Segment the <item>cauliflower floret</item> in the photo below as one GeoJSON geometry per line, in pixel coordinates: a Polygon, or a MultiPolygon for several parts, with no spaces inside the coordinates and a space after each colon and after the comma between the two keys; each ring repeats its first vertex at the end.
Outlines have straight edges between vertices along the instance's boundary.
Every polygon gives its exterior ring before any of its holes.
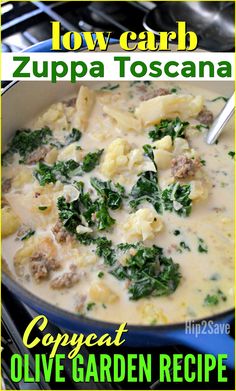
{"type": "Polygon", "coordinates": [[[172,141],[171,136],[167,135],[168,136],[165,136],[159,140],[156,141],[151,145],[157,149],[161,149],[164,150],[171,152],[172,150],[172,141]]]}
{"type": "Polygon", "coordinates": [[[2,208],[2,236],[3,238],[8,236],[12,234],[17,231],[17,230],[21,224],[20,220],[17,216],[9,206],[5,206],[7,207],[2,208]]]}
{"type": "Polygon", "coordinates": [[[35,128],[40,127],[47,126],[52,130],[68,130],[70,127],[70,122],[68,121],[67,114],[67,109],[66,105],[61,102],[53,104],[46,112],[45,112],[39,117],[34,125],[35,128]]]}
{"type": "Polygon", "coordinates": [[[66,147],[62,149],[58,155],[58,161],[65,161],[71,159],[75,160],[76,161],[80,161],[82,156],[81,151],[82,150],[77,149],[78,144],[76,143],[72,143],[66,147]]]}
{"type": "Polygon", "coordinates": [[[154,239],[155,235],[162,230],[163,226],[163,222],[159,216],[156,212],[148,208],[142,208],[137,211],[129,216],[127,221],[124,226],[127,236],[129,240],[135,240],[133,241],[139,240],[154,239]]]}
{"type": "Polygon", "coordinates": [[[108,146],[101,168],[102,173],[108,177],[111,177],[122,172],[128,165],[128,155],[131,149],[129,144],[125,139],[119,138],[115,140],[108,146]]]}
{"type": "Polygon", "coordinates": [[[138,148],[130,151],[128,158],[129,159],[129,163],[128,165],[129,169],[131,169],[135,167],[140,166],[140,164],[142,164],[144,160],[143,156],[143,152],[139,149],[138,148]]]}
{"type": "Polygon", "coordinates": [[[106,176],[111,178],[116,175],[118,175],[125,171],[129,169],[133,169],[138,167],[144,162],[143,154],[142,150],[137,148],[131,150],[131,146],[129,144],[126,140],[121,138],[117,138],[109,145],[105,154],[104,159],[101,166],[101,172],[106,176]]]}

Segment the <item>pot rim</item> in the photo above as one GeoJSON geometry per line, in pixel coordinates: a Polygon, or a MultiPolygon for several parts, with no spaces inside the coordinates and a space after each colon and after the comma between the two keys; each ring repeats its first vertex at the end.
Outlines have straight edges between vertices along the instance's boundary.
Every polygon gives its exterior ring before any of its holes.
{"type": "MultiPolygon", "coordinates": [[[[20,284],[6,273],[2,270],[2,283],[15,295],[19,298],[23,297],[23,302],[24,302],[31,307],[31,303],[33,304],[32,308],[39,308],[45,309],[47,313],[59,316],[65,320],[69,320],[74,323],[81,324],[88,326],[101,328],[106,329],[117,328],[119,324],[126,321],[122,321],[119,323],[108,322],[91,318],[77,314],[71,312],[61,308],[49,303],[35,295],[20,284]]],[[[218,321],[223,320],[234,315],[234,307],[218,314],[204,318],[187,320],[183,322],[176,323],[164,325],[140,325],[130,324],[127,322],[129,331],[173,331],[173,329],[181,329],[185,328],[186,322],[194,322],[194,324],[200,324],[204,321],[218,321]]]]}

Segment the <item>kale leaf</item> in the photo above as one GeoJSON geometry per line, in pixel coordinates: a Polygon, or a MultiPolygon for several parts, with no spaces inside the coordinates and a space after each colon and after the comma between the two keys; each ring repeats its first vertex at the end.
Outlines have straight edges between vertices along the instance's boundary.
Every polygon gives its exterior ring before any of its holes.
{"type": "MultiPolygon", "coordinates": [[[[82,134],[78,129],[74,128],[73,128],[71,132],[65,138],[63,143],[56,139],[52,139],[52,140],[50,143],[50,145],[57,148],[58,149],[60,149],[67,146],[72,143],[75,142],[79,141],[82,135],[82,134]]],[[[80,148],[79,146],[76,148],[80,148]]]]}
{"type": "Polygon", "coordinates": [[[92,186],[96,189],[97,193],[102,197],[108,207],[113,210],[120,208],[120,207],[122,203],[122,197],[124,197],[125,191],[124,187],[119,184],[118,183],[113,185],[111,181],[102,181],[94,177],[90,180],[92,186]]]}
{"type": "Polygon", "coordinates": [[[196,124],[196,129],[200,131],[198,132],[200,132],[205,129],[209,129],[209,126],[205,124],[198,124],[197,126],[196,124]]]}
{"type": "Polygon", "coordinates": [[[94,240],[95,240],[91,234],[83,233],[85,234],[76,234],[76,239],[82,244],[87,246],[93,244],[94,244],[94,240]]]}
{"type": "Polygon", "coordinates": [[[168,258],[163,255],[163,250],[157,246],[147,247],[140,243],[133,244],[129,243],[121,243],[115,249],[112,245],[112,241],[107,239],[106,237],[97,237],[99,238],[85,240],[85,244],[96,244],[96,253],[98,256],[103,258],[105,264],[111,267],[109,273],[119,280],[128,280],[129,282],[128,291],[130,300],[138,300],[144,297],[169,295],[175,291],[179,284],[181,277],[179,270],[179,264],[173,262],[172,258],[168,258]],[[117,256],[121,251],[127,254],[126,266],[122,266],[118,261],[117,256]],[[134,247],[137,250],[131,255],[129,250],[134,247]]]}
{"type": "Polygon", "coordinates": [[[39,182],[41,186],[45,186],[45,184],[50,183],[55,183],[58,179],[63,183],[70,183],[73,176],[81,176],[84,172],[88,172],[94,169],[99,162],[101,154],[102,154],[103,150],[92,153],[88,153],[84,158],[82,163],[77,162],[72,159],[65,161],[61,161],[57,162],[52,165],[48,165],[42,162],[39,162],[37,167],[34,172],[34,175],[39,182]]]}
{"type": "Polygon", "coordinates": [[[180,185],[177,181],[177,183],[171,185],[166,188],[162,193],[162,200],[164,204],[164,209],[168,211],[174,211],[179,215],[184,217],[189,216],[192,206],[192,201],[189,197],[191,189],[189,184],[180,185]]]}
{"type": "Polygon", "coordinates": [[[163,213],[163,206],[161,194],[161,190],[158,183],[157,173],[153,171],[147,171],[140,174],[137,183],[133,187],[130,194],[132,199],[130,202],[130,206],[135,210],[141,203],[145,201],[150,202],[158,213],[163,213]]]}
{"type": "Polygon", "coordinates": [[[218,304],[219,303],[219,299],[217,295],[213,294],[215,295],[209,295],[209,294],[205,297],[204,301],[204,305],[207,306],[213,306],[218,304]]]}
{"type": "Polygon", "coordinates": [[[74,160],[71,159],[67,161],[61,161],[57,162],[52,165],[48,165],[42,162],[39,162],[37,167],[34,172],[35,177],[39,182],[41,186],[44,186],[49,183],[54,183],[58,180],[59,180],[64,183],[68,183],[74,175],[78,175],[78,169],[80,165],[79,163],[78,163],[74,160]]]}
{"type": "Polygon", "coordinates": [[[162,191],[159,186],[158,181],[157,173],[153,171],[147,171],[140,174],[137,183],[132,187],[130,195],[132,199],[129,204],[135,211],[142,202],[146,201],[152,204],[157,212],[158,213],[163,213],[164,210],[170,211],[174,211],[181,216],[187,217],[191,212],[192,202],[189,197],[191,189],[189,185],[181,185],[178,183],[172,184],[162,191]]]}
{"type": "Polygon", "coordinates": [[[117,245],[117,249],[119,250],[126,251],[132,249],[134,249],[140,246],[141,244],[141,242],[137,242],[135,243],[121,243],[117,245]]]}
{"type": "Polygon", "coordinates": [[[84,190],[84,183],[82,182],[74,182],[74,184],[80,192],[79,198],[81,214],[84,218],[90,227],[95,225],[95,217],[94,219],[97,209],[97,200],[93,201],[91,198],[89,192],[85,193],[84,190]]]}
{"type": "Polygon", "coordinates": [[[20,238],[21,241],[27,240],[28,239],[35,234],[35,230],[32,230],[31,228],[23,234],[20,238]]]}
{"type": "Polygon", "coordinates": [[[154,159],[154,155],[152,146],[148,144],[147,144],[143,146],[144,154],[146,156],[152,161],[157,172],[157,167],[156,163],[154,159]]]}
{"type": "Polygon", "coordinates": [[[88,303],[86,308],[88,312],[89,311],[91,310],[95,307],[93,306],[96,306],[96,303],[92,302],[91,302],[89,303],[88,303]]]}
{"type": "Polygon", "coordinates": [[[98,200],[96,203],[96,211],[97,227],[99,230],[103,230],[108,228],[112,226],[115,222],[116,220],[111,217],[109,213],[108,209],[104,201],[102,200],[98,200]]]}
{"type": "Polygon", "coordinates": [[[155,125],[154,129],[149,132],[149,137],[154,141],[158,140],[162,138],[167,135],[170,135],[173,141],[176,137],[180,137],[184,138],[185,136],[185,131],[186,127],[190,124],[187,122],[183,122],[177,117],[176,119],[170,120],[166,119],[162,120],[161,121],[159,125],[155,125]]]}
{"type": "Polygon", "coordinates": [[[210,101],[213,102],[220,100],[224,100],[222,101],[226,102],[230,99],[228,98],[223,96],[219,96],[215,98],[210,101]]]}
{"type": "Polygon", "coordinates": [[[217,289],[216,293],[215,293],[211,295],[209,294],[205,297],[204,302],[204,306],[214,306],[218,304],[219,304],[220,300],[225,301],[227,300],[227,298],[225,294],[219,289],[217,289]]]}
{"type": "Polygon", "coordinates": [[[2,156],[3,161],[8,158],[8,156],[14,153],[19,153],[22,159],[18,162],[23,163],[28,155],[35,150],[41,146],[49,143],[52,138],[52,131],[46,127],[41,129],[32,131],[31,129],[17,130],[13,138],[9,144],[9,148],[2,156]]]}
{"type": "Polygon", "coordinates": [[[93,170],[96,166],[97,165],[99,164],[101,156],[104,150],[103,149],[95,152],[91,152],[87,154],[84,158],[82,163],[81,168],[83,172],[89,172],[93,170]]]}
{"type": "Polygon", "coordinates": [[[107,85],[101,88],[102,91],[111,90],[113,90],[119,88],[120,85],[119,84],[115,84],[113,85],[109,83],[107,85]]]}
{"type": "MultiPolygon", "coordinates": [[[[92,200],[89,193],[84,193],[83,188],[84,187],[80,185],[80,194],[79,199],[81,203],[83,216],[86,220],[90,226],[97,225],[98,230],[103,230],[108,228],[112,226],[115,222],[115,221],[110,215],[108,209],[109,206],[105,198],[95,199],[97,200],[92,200]]],[[[78,182],[77,184],[77,188],[78,186],[78,182]]]]}
{"type": "Polygon", "coordinates": [[[78,129],[74,128],[73,128],[71,132],[65,139],[65,145],[68,145],[74,142],[79,141],[82,135],[82,134],[78,129]]]}
{"type": "Polygon", "coordinates": [[[76,227],[81,224],[81,214],[79,206],[79,204],[77,200],[70,203],[66,202],[66,200],[64,196],[62,196],[57,199],[57,207],[59,211],[59,216],[60,220],[67,231],[73,234],[77,233],[76,232],[76,227]]]}
{"type": "Polygon", "coordinates": [[[110,216],[108,208],[106,204],[103,199],[92,200],[89,193],[84,193],[84,186],[83,182],[78,182],[74,185],[80,190],[80,194],[78,199],[70,203],[65,202],[65,198],[61,196],[58,200],[59,217],[66,229],[67,229],[67,221],[64,216],[67,216],[71,219],[69,223],[69,231],[75,233],[78,239],[88,239],[84,237],[78,236],[76,232],[76,227],[79,225],[84,225],[86,220],[89,227],[94,226],[99,230],[109,229],[116,221],[110,216]]]}
{"type": "Polygon", "coordinates": [[[183,241],[181,241],[179,245],[179,248],[177,249],[179,252],[183,252],[181,251],[184,250],[191,251],[190,247],[183,241]]]}
{"type": "Polygon", "coordinates": [[[176,229],[177,230],[173,230],[175,231],[173,232],[175,236],[181,235],[179,234],[181,233],[180,230],[176,229]]]}
{"type": "MultiPolygon", "coordinates": [[[[77,234],[76,237],[83,245],[96,245],[96,254],[104,260],[104,264],[112,268],[109,271],[114,277],[120,280],[128,280],[129,284],[128,291],[130,300],[138,300],[144,297],[169,295],[175,291],[180,281],[181,275],[179,271],[179,265],[173,262],[172,258],[168,258],[163,255],[162,249],[154,245],[151,247],[145,247],[139,242],[134,244],[126,243],[122,243],[114,248],[111,241],[104,237],[95,238],[88,234],[77,234]],[[120,252],[127,253],[127,261],[125,266],[122,266],[117,259],[120,252]],[[136,250],[130,254],[130,249],[136,250]]],[[[71,203],[67,203],[64,197],[59,197],[58,202],[59,216],[65,228],[71,233],[75,233],[77,225],[81,223],[81,218],[78,200],[71,203]]]]}
{"type": "Polygon", "coordinates": [[[235,151],[229,151],[228,154],[233,160],[235,156],[235,151]]]}
{"type": "Polygon", "coordinates": [[[97,247],[96,249],[96,253],[99,257],[103,257],[104,261],[104,263],[110,266],[113,266],[116,262],[116,258],[115,251],[112,247],[112,242],[105,237],[99,237],[101,238],[97,238],[95,241],[97,247]]]}
{"type": "Polygon", "coordinates": [[[74,160],[72,159],[66,161],[62,161],[56,162],[53,166],[53,171],[57,179],[61,181],[61,182],[66,182],[70,181],[73,176],[78,175],[79,172],[79,168],[80,164],[74,160]]]}
{"type": "Polygon", "coordinates": [[[174,87],[170,90],[171,95],[172,94],[176,94],[182,89],[178,86],[174,87]]]}
{"type": "Polygon", "coordinates": [[[202,238],[198,238],[198,252],[203,253],[207,253],[208,251],[208,247],[204,240],[202,238]]]}
{"type": "Polygon", "coordinates": [[[38,181],[40,185],[40,186],[44,186],[49,183],[54,183],[56,182],[56,178],[53,171],[52,166],[50,166],[42,162],[39,162],[36,169],[34,171],[34,175],[35,177],[38,181]]]}
{"type": "Polygon", "coordinates": [[[181,276],[179,272],[179,265],[173,262],[173,260],[164,256],[162,252],[162,249],[156,246],[148,247],[141,245],[137,248],[136,253],[127,258],[126,266],[122,266],[120,265],[112,270],[110,273],[119,279],[129,279],[129,285],[128,290],[131,300],[137,300],[143,297],[169,295],[175,291],[180,281],[181,276]]]}

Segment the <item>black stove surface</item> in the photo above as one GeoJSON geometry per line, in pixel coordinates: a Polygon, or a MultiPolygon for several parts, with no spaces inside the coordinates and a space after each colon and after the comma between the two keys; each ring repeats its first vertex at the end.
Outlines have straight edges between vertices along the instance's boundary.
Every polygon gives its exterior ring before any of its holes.
{"type": "MultiPolygon", "coordinates": [[[[148,11],[155,9],[159,19],[154,23],[156,31],[163,31],[162,19],[165,17],[165,1],[159,1],[65,1],[3,1],[2,7],[2,48],[3,52],[18,51],[25,49],[34,44],[51,38],[51,25],[50,20],[59,21],[61,25],[61,35],[68,31],[107,31],[111,32],[113,38],[119,38],[121,33],[125,31],[134,31],[138,33],[144,30],[145,22],[148,11]]],[[[175,20],[179,20],[178,16],[179,12],[177,7],[171,23],[168,27],[175,30],[176,27],[175,20]]],[[[209,34],[203,38],[207,41],[215,38],[208,33],[209,34]]],[[[222,50],[218,48],[219,51],[224,51],[222,46],[222,50]]],[[[158,41],[158,34],[156,38],[158,41]]]]}

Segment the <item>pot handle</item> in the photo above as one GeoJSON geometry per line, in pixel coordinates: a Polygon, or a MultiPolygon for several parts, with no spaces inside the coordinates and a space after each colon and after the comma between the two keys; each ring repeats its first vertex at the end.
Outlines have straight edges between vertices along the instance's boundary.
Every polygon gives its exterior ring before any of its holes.
{"type": "Polygon", "coordinates": [[[191,333],[188,329],[182,330],[176,330],[175,332],[171,333],[172,341],[178,343],[182,344],[186,346],[194,349],[199,352],[212,354],[217,357],[219,353],[220,354],[227,354],[226,365],[231,369],[235,369],[235,342],[234,338],[230,336],[229,319],[219,322],[215,323],[209,321],[204,324],[192,323],[196,327],[200,325],[198,333],[194,333],[193,328],[191,333]],[[228,330],[225,328],[228,327],[228,330]]]}

